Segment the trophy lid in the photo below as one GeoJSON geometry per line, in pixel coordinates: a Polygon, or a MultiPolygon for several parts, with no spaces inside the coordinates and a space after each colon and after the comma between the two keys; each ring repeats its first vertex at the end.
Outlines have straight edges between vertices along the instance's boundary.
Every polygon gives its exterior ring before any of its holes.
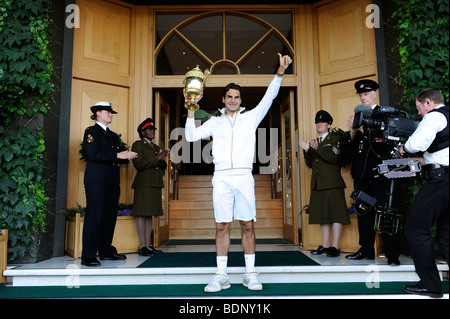
{"type": "Polygon", "coordinates": [[[188,77],[198,77],[202,79],[208,75],[209,74],[209,70],[205,70],[205,74],[203,73],[199,67],[199,65],[196,65],[196,67],[186,73],[185,75],[186,79],[188,77]]]}

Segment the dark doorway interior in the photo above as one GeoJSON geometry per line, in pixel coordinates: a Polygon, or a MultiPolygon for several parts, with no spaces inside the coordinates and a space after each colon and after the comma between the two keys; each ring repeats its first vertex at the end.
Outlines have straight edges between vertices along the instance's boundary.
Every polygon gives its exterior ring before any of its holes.
{"type": "MultiPolygon", "coordinates": [[[[170,131],[178,127],[184,128],[186,120],[187,112],[183,105],[182,89],[161,89],[161,93],[170,106],[171,110],[170,131]]],[[[206,88],[202,99],[200,102],[200,111],[196,112],[196,117],[203,122],[207,120],[209,116],[218,114],[218,110],[223,107],[222,98],[223,88],[206,88]]],[[[178,168],[180,175],[212,175],[214,171],[214,163],[205,163],[202,158],[201,163],[194,163],[193,155],[194,149],[193,144],[190,142],[190,150],[191,158],[189,162],[181,162],[178,168]]],[[[287,88],[281,88],[280,91],[271,108],[261,123],[258,128],[275,128],[280,129],[280,105],[288,92],[287,88]]],[[[242,106],[249,110],[254,108],[262,98],[267,88],[254,88],[246,87],[242,89],[242,106]]],[[[256,161],[253,166],[253,171],[256,175],[259,171],[259,167],[266,164],[260,163],[256,155],[256,161]]],[[[205,148],[210,141],[201,141],[201,151],[205,148]]],[[[177,143],[177,140],[170,140],[171,147],[177,143]]],[[[278,133],[278,144],[281,140],[281,133],[278,133]]],[[[267,145],[266,149],[268,153],[269,146],[267,145]]],[[[269,143],[268,137],[266,142],[269,143]]]]}

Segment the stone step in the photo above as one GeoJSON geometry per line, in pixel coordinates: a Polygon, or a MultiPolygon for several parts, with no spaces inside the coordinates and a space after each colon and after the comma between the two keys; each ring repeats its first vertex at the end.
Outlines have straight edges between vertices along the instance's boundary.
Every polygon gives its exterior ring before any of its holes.
{"type": "MultiPolygon", "coordinates": [[[[177,267],[155,268],[135,268],[147,258],[134,254],[127,254],[127,261],[102,261],[102,267],[92,268],[81,266],[81,260],[68,257],[59,257],[34,265],[10,266],[3,272],[8,280],[8,285],[15,286],[66,286],[70,287],[88,285],[142,285],[187,284],[206,284],[216,271],[216,267],[177,267]]],[[[391,266],[379,263],[370,263],[366,261],[358,261],[353,265],[343,262],[333,265],[322,264],[315,266],[261,266],[257,268],[262,283],[315,283],[338,282],[362,282],[375,289],[380,282],[415,282],[419,280],[414,265],[408,262],[399,266],[391,266]]],[[[245,267],[228,267],[228,273],[232,284],[242,284],[242,275],[245,271],[245,267]]],[[[441,273],[445,272],[448,279],[448,265],[444,263],[438,263],[438,268],[441,273]]]]}
{"type": "MultiPolygon", "coordinates": [[[[64,269],[9,269],[3,272],[12,286],[68,286],[97,285],[144,285],[167,284],[206,284],[217,269],[215,267],[165,268],[86,268],[73,263],[64,269]]],[[[395,267],[384,265],[372,265],[358,266],[292,266],[270,267],[258,267],[260,280],[264,283],[308,283],[331,282],[364,282],[375,287],[377,283],[398,281],[405,282],[413,282],[419,280],[413,265],[407,265],[395,267]]],[[[232,284],[242,283],[242,275],[245,271],[245,267],[228,267],[228,274],[232,284]]]]}

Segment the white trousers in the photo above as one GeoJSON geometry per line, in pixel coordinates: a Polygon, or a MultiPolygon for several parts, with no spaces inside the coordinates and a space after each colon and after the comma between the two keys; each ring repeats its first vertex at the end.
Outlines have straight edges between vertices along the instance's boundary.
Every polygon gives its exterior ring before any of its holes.
{"type": "Polygon", "coordinates": [[[219,175],[216,171],[212,180],[213,188],[213,204],[216,223],[231,222],[234,220],[248,221],[252,220],[256,221],[255,187],[254,177],[251,173],[247,174],[237,175],[228,174],[221,172],[219,175]]]}

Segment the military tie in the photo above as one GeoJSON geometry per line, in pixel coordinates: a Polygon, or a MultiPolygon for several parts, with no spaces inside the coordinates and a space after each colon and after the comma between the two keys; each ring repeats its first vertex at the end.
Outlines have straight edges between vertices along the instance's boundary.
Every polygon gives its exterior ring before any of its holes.
{"type": "Polygon", "coordinates": [[[322,137],[319,137],[319,145],[322,141],[322,137]]]}

